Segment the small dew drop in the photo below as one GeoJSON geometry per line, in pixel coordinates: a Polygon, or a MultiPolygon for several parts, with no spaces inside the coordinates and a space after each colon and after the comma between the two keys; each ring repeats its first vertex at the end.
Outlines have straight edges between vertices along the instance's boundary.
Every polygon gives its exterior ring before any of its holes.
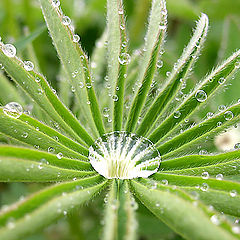
{"type": "Polygon", "coordinates": [[[163,61],[162,60],[158,60],[157,62],[157,66],[156,64],[157,68],[161,68],[163,65],[163,61]]]}
{"type": "Polygon", "coordinates": [[[219,105],[218,109],[220,112],[225,110],[226,108],[226,106],[224,105],[219,105]]]}
{"type": "Polygon", "coordinates": [[[234,149],[240,149],[240,143],[236,143],[234,146],[234,149]]]}
{"type": "Polygon", "coordinates": [[[219,84],[223,84],[224,83],[226,79],[224,77],[220,77],[222,78],[219,78],[218,82],[219,84]]]}
{"type": "Polygon", "coordinates": [[[130,63],[131,59],[130,55],[127,53],[122,53],[118,58],[120,64],[124,65],[128,65],[130,63]]]}
{"type": "Polygon", "coordinates": [[[181,112],[180,111],[176,111],[173,116],[175,116],[173,117],[177,119],[181,116],[181,112]]]}
{"type": "Polygon", "coordinates": [[[164,185],[168,185],[168,180],[164,179],[160,182],[164,185]]]}
{"type": "Polygon", "coordinates": [[[11,44],[5,44],[2,49],[3,53],[8,57],[12,58],[16,56],[16,50],[15,46],[14,46],[11,44]]]}
{"type": "Polygon", "coordinates": [[[28,137],[28,133],[26,132],[25,132],[21,135],[23,138],[27,138],[28,137]]]}
{"type": "Polygon", "coordinates": [[[207,183],[203,183],[201,187],[200,188],[201,190],[205,192],[206,190],[207,192],[209,187],[207,183]]]}
{"type": "Polygon", "coordinates": [[[74,43],[78,43],[80,40],[80,36],[76,34],[74,35],[73,36],[73,41],[74,43]]]}
{"type": "Polygon", "coordinates": [[[58,0],[52,0],[52,6],[55,7],[55,8],[60,6],[60,1],[58,0]]]}
{"type": "Polygon", "coordinates": [[[34,64],[30,61],[25,61],[23,62],[24,66],[24,69],[27,71],[32,71],[34,68],[34,64]]]}
{"type": "Polygon", "coordinates": [[[217,174],[216,177],[217,180],[223,180],[223,174],[217,174]]]}
{"type": "Polygon", "coordinates": [[[12,102],[8,103],[8,104],[4,106],[3,110],[4,114],[5,114],[10,117],[18,119],[16,118],[18,118],[22,115],[23,111],[23,110],[22,106],[18,103],[15,102],[12,102]]]}
{"type": "Polygon", "coordinates": [[[207,96],[206,92],[202,90],[198,90],[195,95],[195,96],[197,100],[197,101],[202,102],[206,101],[207,97],[207,96]]]}
{"type": "Polygon", "coordinates": [[[58,155],[56,155],[58,159],[62,159],[63,155],[60,151],[59,153],[56,154],[58,155]]]}
{"type": "Polygon", "coordinates": [[[55,149],[53,147],[49,147],[48,150],[49,153],[54,153],[55,149]]]}
{"type": "Polygon", "coordinates": [[[209,112],[208,111],[207,116],[208,119],[213,117],[215,115],[211,112],[209,112]]]}
{"type": "Polygon", "coordinates": [[[202,179],[208,179],[209,177],[209,173],[205,171],[206,172],[201,173],[203,174],[201,175],[202,179]]]}
{"type": "Polygon", "coordinates": [[[210,219],[213,224],[218,225],[222,222],[221,221],[218,215],[213,215],[210,219]]]}
{"type": "Polygon", "coordinates": [[[236,197],[237,195],[237,191],[235,190],[231,190],[230,193],[231,198],[232,197],[236,197]]]}
{"type": "Polygon", "coordinates": [[[171,73],[172,72],[167,71],[169,72],[166,72],[166,76],[169,77],[171,73]]]}
{"type": "Polygon", "coordinates": [[[166,30],[167,26],[166,28],[166,25],[159,25],[159,29],[162,30],[166,30]]]}
{"type": "Polygon", "coordinates": [[[64,16],[62,19],[62,21],[63,25],[67,26],[71,24],[71,20],[68,16],[64,16]]]}
{"type": "Polygon", "coordinates": [[[123,15],[124,12],[122,8],[118,10],[119,15],[123,15]]]}
{"type": "Polygon", "coordinates": [[[231,120],[234,116],[234,114],[230,111],[228,111],[224,113],[224,118],[227,120],[231,120]]]}
{"type": "Polygon", "coordinates": [[[114,102],[118,101],[118,96],[117,95],[113,95],[112,97],[113,101],[116,101],[114,102]]]}

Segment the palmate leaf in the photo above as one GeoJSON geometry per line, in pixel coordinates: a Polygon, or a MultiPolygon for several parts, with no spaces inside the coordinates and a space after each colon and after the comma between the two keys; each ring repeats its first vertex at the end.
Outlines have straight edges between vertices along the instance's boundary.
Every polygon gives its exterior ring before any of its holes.
{"type": "MultiPolygon", "coordinates": [[[[103,35],[90,63],[79,42],[80,37],[75,34],[71,21],[62,11],[57,0],[40,0],[44,17],[61,62],[60,76],[63,80],[59,85],[59,94],[64,104],[59,99],[44,77],[35,70],[28,71],[20,59],[7,56],[4,49],[5,45],[0,42],[0,61],[9,75],[34,101],[34,113],[37,119],[23,113],[16,118],[6,111],[6,106],[0,109],[0,134],[19,146],[0,145],[0,182],[59,182],[25,199],[0,211],[0,239],[17,240],[43,228],[68,213],[72,209],[90,199],[108,185],[109,189],[105,199],[105,212],[102,238],[106,240],[137,240],[137,226],[135,212],[137,205],[134,199],[134,195],[151,211],[178,234],[187,239],[239,239],[239,228],[229,222],[212,207],[232,218],[240,216],[239,198],[240,184],[227,180],[239,177],[239,150],[222,154],[201,156],[197,155],[178,157],[197,151],[196,145],[212,138],[226,129],[239,122],[239,103],[234,105],[178,135],[178,125],[185,119],[206,103],[205,97],[210,98],[224,80],[230,80],[239,67],[239,50],[205,78],[181,104],[174,105],[174,98],[189,76],[205,40],[208,28],[208,18],[203,13],[198,22],[192,38],[154,100],[154,91],[159,91],[158,86],[151,88],[153,83],[160,83],[158,70],[165,39],[167,23],[166,1],[162,0],[153,0],[150,12],[149,23],[143,51],[134,52],[131,63],[128,48],[123,0],[107,0],[107,29],[103,35]],[[107,160],[108,164],[121,158],[121,161],[131,160],[130,156],[137,149],[136,156],[146,156],[149,152],[154,159],[158,161],[158,149],[163,159],[157,172],[148,178],[129,179],[118,175],[115,180],[110,173],[112,169],[108,169],[103,178],[94,169],[93,152],[99,148],[104,150],[104,156],[100,156],[100,160],[107,160]],[[100,113],[105,107],[109,108],[108,122],[105,127],[100,113]],[[126,140],[118,137],[124,128],[128,134],[126,140]],[[204,99],[198,98],[198,91],[205,92],[204,99]],[[115,131],[115,135],[103,135],[109,131],[115,131]],[[159,126],[157,120],[167,117],[159,126]],[[126,152],[126,159],[122,159],[124,154],[118,152],[126,152]],[[139,117],[144,117],[138,126],[139,117]],[[94,142],[98,137],[103,137],[98,141],[94,142]],[[97,88],[96,95],[93,85],[97,88]],[[132,90],[137,86],[137,92],[132,90]],[[107,55],[107,61],[103,58],[107,55]],[[147,140],[148,135],[151,141],[147,140]]],[[[125,167],[114,163],[114,170],[123,171],[137,171],[130,163],[125,167]]],[[[14,86],[4,84],[5,88],[16,92],[14,86]]],[[[73,227],[78,227],[79,223],[76,219],[73,227]]],[[[139,171],[152,169],[151,165],[139,171]]],[[[8,83],[5,77],[3,83],[8,83]]],[[[27,96],[26,103],[30,103],[27,96]]]]}
{"type": "Polygon", "coordinates": [[[68,26],[69,24],[64,23],[64,20],[66,20],[66,16],[63,16],[59,10],[53,6],[50,0],[40,0],[41,4],[43,13],[49,30],[55,46],[59,56],[62,62],[72,84],[75,89],[75,92],[87,118],[90,122],[94,121],[96,128],[100,135],[104,134],[105,131],[95,92],[92,86],[92,82],[87,58],[85,54],[78,43],[79,42],[74,42],[74,37],[76,37],[68,26]],[[79,85],[80,83],[84,84],[86,87],[82,89],[79,85]],[[86,104],[86,100],[88,98],[89,104],[86,104]],[[87,92],[87,97],[85,95],[87,92]],[[88,109],[90,105],[90,110],[88,109]]]}
{"type": "Polygon", "coordinates": [[[30,197],[20,204],[21,205],[11,207],[5,212],[0,212],[0,220],[1,224],[6,224],[6,220],[13,216],[15,220],[13,224],[9,223],[0,229],[0,235],[2,239],[17,240],[27,235],[43,228],[47,226],[52,222],[66,214],[72,209],[89,200],[100,191],[106,182],[101,178],[100,182],[96,177],[91,179],[85,179],[74,182],[60,184],[49,188],[38,193],[30,197]]]}
{"type": "Polygon", "coordinates": [[[234,73],[238,70],[239,66],[239,60],[240,50],[236,52],[225,61],[222,64],[212,71],[212,73],[207,76],[196,88],[183,102],[176,110],[175,113],[171,113],[166,120],[161,123],[159,127],[150,134],[149,139],[154,142],[160,141],[164,137],[165,139],[175,127],[183,120],[195,111],[199,105],[207,101],[217,88],[223,85],[218,82],[223,80],[225,83],[233,77],[234,73]],[[177,112],[179,113],[179,117],[175,118],[175,114],[177,112]]]}
{"type": "Polygon", "coordinates": [[[21,60],[15,57],[10,57],[6,56],[3,52],[4,45],[0,42],[0,60],[3,64],[4,68],[7,72],[13,79],[18,84],[25,90],[45,112],[55,121],[69,134],[74,138],[81,142],[84,141],[89,144],[92,144],[93,140],[89,135],[83,128],[78,121],[60,101],[51,88],[43,76],[34,71],[29,72],[25,69],[21,60]]]}
{"type": "Polygon", "coordinates": [[[175,187],[180,188],[194,194],[193,196],[198,199],[198,195],[206,204],[214,206],[215,208],[215,203],[219,210],[220,207],[222,212],[235,216],[239,216],[240,209],[238,204],[231,207],[225,203],[231,199],[230,203],[237,203],[239,200],[239,196],[236,195],[240,190],[240,185],[239,183],[223,180],[222,181],[222,176],[217,175],[218,179],[210,178],[208,176],[208,172],[204,171],[202,173],[202,177],[188,176],[178,176],[175,172],[169,173],[158,173],[153,176],[153,179],[160,183],[166,183],[175,187]],[[218,197],[224,201],[217,201],[218,197]]]}
{"type": "Polygon", "coordinates": [[[0,109],[0,117],[1,123],[0,128],[0,132],[5,135],[11,137],[27,144],[35,147],[35,148],[44,150],[50,152],[60,153],[64,156],[85,160],[87,159],[83,155],[87,156],[87,151],[85,148],[62,135],[58,133],[54,130],[40,123],[24,114],[18,119],[8,116],[3,113],[3,109],[0,109]],[[57,141],[60,139],[60,142],[57,141]]]}
{"type": "Polygon", "coordinates": [[[75,179],[90,175],[94,175],[95,173],[91,167],[89,163],[78,160],[74,160],[60,156],[34,150],[24,148],[14,147],[4,145],[0,145],[0,164],[1,170],[0,181],[3,182],[55,182],[57,178],[59,182],[60,181],[65,181],[71,179],[75,179]]]}
{"type": "Polygon", "coordinates": [[[195,200],[190,197],[183,192],[177,189],[173,189],[163,186],[159,186],[155,189],[150,189],[143,185],[135,181],[131,181],[131,185],[140,201],[151,211],[158,217],[186,239],[228,239],[238,239],[237,235],[234,235],[231,231],[231,226],[224,221],[218,223],[219,225],[214,224],[210,219],[212,219],[215,213],[211,213],[200,203],[194,205],[195,200]]]}
{"type": "Polygon", "coordinates": [[[159,170],[164,171],[174,171],[183,170],[190,168],[195,168],[207,166],[216,165],[216,166],[220,163],[230,162],[235,160],[239,160],[240,158],[240,151],[236,149],[236,151],[229,152],[221,154],[215,155],[194,155],[184,156],[179,158],[175,158],[171,160],[164,161],[162,162],[159,170]]]}
{"type": "Polygon", "coordinates": [[[154,8],[154,5],[152,10],[156,13],[156,17],[153,13],[152,18],[154,18],[150,20],[148,32],[146,38],[146,44],[145,49],[146,47],[145,57],[143,60],[142,66],[144,66],[146,59],[150,59],[147,63],[146,68],[141,69],[146,69],[143,74],[139,73],[139,83],[141,84],[138,91],[135,96],[129,113],[126,125],[126,131],[131,132],[135,130],[139,116],[144,105],[154,76],[154,74],[157,68],[156,64],[157,64],[159,53],[162,48],[164,41],[166,33],[166,14],[167,16],[166,6],[164,1],[154,1],[158,6],[157,8],[160,13],[160,17],[154,8]],[[157,35],[153,39],[154,34],[150,37],[151,32],[154,32],[157,27],[157,35]],[[156,24],[153,26],[151,25],[156,24]]]}
{"type": "Polygon", "coordinates": [[[202,139],[205,139],[210,137],[215,136],[220,133],[224,130],[234,125],[239,122],[240,118],[239,116],[240,112],[240,103],[230,106],[230,107],[218,114],[211,118],[200,123],[189,129],[165,143],[158,147],[158,149],[163,156],[164,154],[163,159],[171,158],[171,156],[177,156],[180,151],[186,151],[186,149],[190,149],[189,146],[193,146],[193,143],[202,139]]]}
{"type": "Polygon", "coordinates": [[[178,61],[178,63],[174,65],[174,67],[161,91],[152,105],[145,115],[143,120],[137,130],[138,135],[145,135],[149,131],[153,124],[160,116],[163,111],[167,108],[168,104],[177,93],[181,85],[185,82],[189,75],[194,64],[200,53],[200,51],[205,41],[208,29],[208,20],[207,16],[203,14],[197,24],[197,26],[193,36],[188,45],[183,52],[182,55],[178,61]]]}

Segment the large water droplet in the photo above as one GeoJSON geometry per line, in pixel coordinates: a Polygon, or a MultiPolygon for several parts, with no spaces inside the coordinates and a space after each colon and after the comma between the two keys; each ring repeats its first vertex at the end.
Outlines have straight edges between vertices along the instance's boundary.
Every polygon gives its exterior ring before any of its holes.
{"type": "Polygon", "coordinates": [[[22,106],[18,103],[14,102],[12,102],[8,103],[8,104],[4,106],[3,110],[4,114],[5,114],[13,118],[18,118],[22,115],[23,111],[23,110],[22,106]]]}
{"type": "Polygon", "coordinates": [[[207,96],[206,92],[202,90],[198,90],[195,95],[196,99],[200,102],[202,102],[206,101],[207,97],[207,96]]]}
{"type": "Polygon", "coordinates": [[[148,139],[124,132],[113,132],[103,136],[95,141],[94,145],[89,148],[89,156],[90,162],[95,170],[100,174],[105,177],[109,179],[115,178],[124,179],[131,179],[139,177],[143,177],[146,178],[151,175],[157,171],[160,165],[160,154],[154,146],[148,139]]]}
{"type": "Polygon", "coordinates": [[[2,49],[3,53],[7,56],[11,58],[16,56],[16,48],[11,44],[5,44],[2,49]]]}

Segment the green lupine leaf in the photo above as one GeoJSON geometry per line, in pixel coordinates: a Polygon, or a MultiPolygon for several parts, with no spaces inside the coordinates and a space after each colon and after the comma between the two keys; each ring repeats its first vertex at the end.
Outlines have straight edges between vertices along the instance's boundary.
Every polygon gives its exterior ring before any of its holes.
{"type": "Polygon", "coordinates": [[[165,143],[158,147],[158,149],[164,157],[162,158],[168,158],[174,154],[176,156],[182,148],[186,149],[189,148],[189,145],[193,145],[193,142],[208,138],[208,137],[213,135],[212,132],[216,135],[220,132],[234,125],[239,122],[240,118],[239,116],[240,112],[240,103],[230,106],[230,107],[211,118],[208,119],[200,123],[189,129],[165,143]]]}
{"type": "Polygon", "coordinates": [[[71,87],[68,80],[67,81],[68,76],[65,71],[63,67],[61,67],[58,77],[59,85],[59,96],[62,102],[69,108],[70,108],[71,98],[71,87]]]}
{"type": "MultiPolygon", "coordinates": [[[[53,198],[48,201],[43,205],[36,209],[32,212],[27,215],[30,217],[24,217],[19,219],[14,222],[14,231],[10,228],[6,227],[6,226],[0,229],[0,237],[3,239],[13,240],[21,238],[43,228],[49,225],[53,221],[61,217],[75,207],[91,199],[96,193],[100,191],[104,184],[104,182],[102,183],[96,184],[74,192],[70,192],[69,194],[63,194],[62,196],[58,196],[53,198]]],[[[69,183],[68,189],[64,185],[64,188],[68,191],[72,189],[77,186],[76,183],[69,183]]],[[[24,208],[23,211],[27,211],[24,208]]],[[[57,191],[53,189],[54,192],[57,191]]],[[[44,198],[44,202],[46,201],[44,198]]]]}
{"type": "Polygon", "coordinates": [[[63,16],[61,12],[51,4],[50,0],[40,0],[41,4],[43,13],[49,30],[55,46],[66,71],[72,84],[75,89],[76,96],[78,97],[79,102],[83,108],[85,108],[87,112],[85,112],[88,120],[95,123],[97,130],[100,135],[104,134],[104,128],[101,115],[96,97],[95,92],[92,86],[92,82],[87,58],[85,54],[78,43],[73,39],[77,36],[72,33],[70,28],[64,22],[66,16],[63,16]],[[86,86],[82,90],[80,86],[79,87],[80,82],[86,86]],[[87,105],[87,102],[82,102],[87,99],[91,103],[87,105]],[[87,93],[87,97],[83,98],[84,96],[84,92],[87,93]],[[91,115],[87,114],[89,110],[91,115]],[[90,106],[91,112],[89,109],[90,106]]]}
{"type": "Polygon", "coordinates": [[[221,191],[211,190],[211,189],[206,192],[204,192],[198,189],[194,188],[186,187],[181,188],[181,189],[193,195],[193,197],[200,200],[206,204],[214,207],[217,211],[222,212],[225,214],[229,214],[230,215],[239,217],[240,215],[240,208],[239,204],[240,198],[239,196],[233,196],[235,195],[235,191],[225,192],[221,191]]]}
{"type": "Polygon", "coordinates": [[[167,171],[171,170],[172,171],[176,170],[180,170],[188,168],[195,168],[212,165],[216,165],[220,163],[230,162],[231,161],[240,159],[240,150],[236,150],[236,151],[227,152],[222,154],[214,155],[194,155],[184,156],[179,158],[175,158],[171,160],[166,161],[162,161],[159,170],[163,171],[167,171]]]}
{"type": "Polygon", "coordinates": [[[132,240],[136,239],[136,223],[134,211],[134,199],[131,198],[131,194],[126,181],[117,181],[113,180],[111,185],[110,190],[106,199],[107,203],[108,203],[105,210],[106,214],[105,215],[105,224],[103,234],[103,240],[113,240],[117,239],[122,240],[132,240]]]}
{"type": "Polygon", "coordinates": [[[61,168],[49,165],[45,163],[39,162],[41,163],[33,162],[35,161],[24,160],[20,158],[11,158],[7,156],[0,156],[0,181],[3,182],[55,182],[56,180],[63,181],[68,181],[66,180],[81,178],[87,176],[94,175],[96,172],[88,171],[80,171],[61,168]]]}
{"type": "MultiPolygon", "coordinates": [[[[164,0],[155,0],[157,1],[152,1],[151,12],[150,10],[147,32],[145,38],[144,54],[143,54],[140,65],[141,66],[139,75],[140,83],[143,78],[144,78],[145,72],[148,67],[150,62],[151,62],[152,54],[154,47],[156,44],[157,40],[156,40],[159,36],[159,28],[164,28],[162,29],[166,31],[166,24],[167,18],[166,1],[164,0]]],[[[162,41],[163,40],[165,36],[161,36],[163,37],[162,41]]]]}
{"type": "Polygon", "coordinates": [[[117,215],[118,209],[118,205],[119,203],[117,197],[117,185],[115,181],[112,181],[110,188],[110,190],[107,197],[107,202],[110,203],[106,205],[105,213],[105,217],[104,222],[105,220],[105,225],[102,238],[105,240],[112,240],[117,238],[117,233],[118,225],[117,221],[118,216],[117,215]]]}
{"type": "Polygon", "coordinates": [[[78,121],[61,102],[52,90],[47,82],[44,77],[34,71],[29,72],[24,68],[21,60],[15,57],[10,57],[6,56],[3,52],[4,45],[0,42],[0,61],[2,62],[5,69],[8,73],[35,101],[46,113],[64,129],[72,136],[79,141],[82,142],[81,139],[83,139],[87,144],[92,144],[93,140],[92,139],[87,132],[83,129],[78,121]]]}
{"type": "MultiPolygon", "coordinates": [[[[63,135],[57,134],[52,135],[53,131],[55,134],[56,132],[47,127],[42,124],[38,123],[32,119],[33,126],[20,119],[31,119],[27,116],[24,116],[24,113],[19,119],[11,117],[5,114],[2,108],[0,110],[0,121],[1,119],[0,132],[5,135],[9,136],[19,141],[35,147],[35,148],[40,149],[51,152],[60,153],[64,156],[86,160],[86,158],[79,153],[74,151],[58,142],[57,139],[59,137],[63,140],[60,140],[74,147],[74,142],[67,140],[63,135]],[[42,127],[43,132],[37,130],[37,126],[42,127]],[[52,136],[46,135],[46,133],[52,136]]],[[[80,148],[81,150],[81,145],[80,148]]]]}
{"type": "MultiPolygon", "coordinates": [[[[147,56],[145,57],[150,59],[143,75],[142,77],[140,71],[139,82],[141,85],[133,101],[128,117],[126,125],[126,131],[131,132],[135,130],[139,116],[144,105],[156,70],[157,68],[157,64],[159,53],[162,48],[164,41],[166,33],[166,17],[167,13],[166,10],[165,1],[154,1],[159,3],[160,10],[160,19],[155,15],[156,20],[151,20],[155,22],[157,19],[158,25],[158,32],[151,50],[149,57],[147,56]]],[[[152,31],[150,26],[154,23],[150,20],[149,29],[147,35],[146,39],[147,39],[151,36],[147,36],[152,31]]],[[[145,48],[148,49],[151,43],[146,40],[146,45],[145,48]]],[[[146,55],[149,50],[146,50],[146,55]]],[[[156,28],[156,26],[153,27],[156,28]]]]}
{"type": "Polygon", "coordinates": [[[125,181],[120,185],[119,192],[119,201],[120,203],[118,212],[119,218],[119,225],[118,232],[119,240],[133,240],[137,239],[137,224],[136,215],[135,211],[137,207],[137,204],[134,199],[130,191],[130,189],[127,182],[125,181]]]}
{"type": "Polygon", "coordinates": [[[113,130],[116,131],[122,131],[123,113],[124,102],[125,82],[127,70],[127,65],[129,64],[130,56],[128,53],[127,44],[127,39],[125,27],[125,21],[123,13],[123,9],[122,1],[120,1],[119,4],[119,11],[122,11],[119,15],[119,25],[120,31],[121,47],[118,58],[119,62],[118,67],[119,65],[118,74],[118,78],[116,82],[115,90],[113,98],[114,102],[114,106],[113,125],[113,130]]]}
{"type": "Polygon", "coordinates": [[[237,239],[237,236],[232,234],[230,227],[226,222],[216,225],[210,220],[211,216],[207,209],[198,203],[198,208],[192,203],[195,201],[178,190],[172,190],[170,191],[161,187],[157,187],[157,189],[149,189],[145,186],[135,181],[131,181],[131,185],[140,201],[151,211],[158,217],[173,229],[187,239],[228,239],[237,239]],[[184,216],[184,222],[182,217],[182,216],[184,216]]]}
{"type": "Polygon", "coordinates": [[[203,172],[209,172],[207,173],[211,176],[217,176],[220,174],[225,175],[223,176],[239,175],[240,167],[240,160],[236,160],[232,161],[229,161],[226,163],[212,164],[214,165],[209,166],[193,168],[186,169],[184,170],[180,170],[170,171],[171,173],[176,174],[185,175],[189,175],[193,176],[200,175],[200,177],[203,172]]]}
{"type": "Polygon", "coordinates": [[[145,135],[153,125],[153,124],[168,106],[168,104],[173,98],[179,90],[180,86],[185,82],[189,75],[193,67],[196,60],[200,54],[200,51],[205,41],[208,29],[208,20],[207,15],[203,14],[198,22],[195,30],[193,36],[188,45],[183,52],[177,63],[175,64],[173,69],[168,78],[163,88],[150,108],[147,112],[143,120],[137,130],[138,135],[145,135]]]}
{"type": "Polygon", "coordinates": [[[140,87],[136,96],[133,102],[129,113],[127,122],[126,127],[126,131],[130,132],[134,130],[136,127],[138,119],[139,116],[146,100],[149,89],[150,91],[150,86],[152,81],[157,67],[156,65],[159,51],[163,42],[164,37],[166,29],[159,29],[159,34],[157,38],[157,41],[154,47],[149,64],[146,71],[143,79],[141,83],[141,87],[140,87]]]}
{"type": "Polygon", "coordinates": [[[27,197],[24,201],[20,201],[14,204],[10,205],[5,209],[2,209],[0,213],[0,226],[2,227],[7,224],[8,219],[11,218],[17,219],[21,218],[26,214],[35,210],[42,205],[43,205],[55,197],[62,196],[60,195],[65,195],[65,193],[69,193],[86,188],[95,184],[99,184],[103,182],[103,178],[101,176],[97,175],[98,176],[94,176],[82,179],[77,180],[74,182],[67,182],[53,185],[43,190],[41,190],[27,197]]]}
{"type": "Polygon", "coordinates": [[[174,113],[173,113],[164,121],[160,125],[149,137],[150,141],[157,142],[164,136],[164,138],[184,119],[195,111],[199,105],[207,101],[210,97],[222,84],[219,83],[219,81],[225,81],[225,84],[232,77],[239,67],[239,63],[238,62],[240,58],[240,51],[237,51],[224,62],[209,74],[196,88],[183,102],[174,113]],[[179,113],[179,117],[177,119],[175,116],[176,111],[179,113]]]}
{"type": "Polygon", "coordinates": [[[79,160],[75,160],[68,158],[64,157],[60,154],[57,155],[37,150],[30,149],[26,148],[18,147],[7,145],[0,145],[0,157],[6,158],[10,158],[26,160],[33,161],[40,163],[45,163],[45,164],[67,169],[74,170],[80,170],[78,171],[84,170],[89,171],[93,170],[90,163],[88,162],[82,161],[78,159],[79,160]]]}

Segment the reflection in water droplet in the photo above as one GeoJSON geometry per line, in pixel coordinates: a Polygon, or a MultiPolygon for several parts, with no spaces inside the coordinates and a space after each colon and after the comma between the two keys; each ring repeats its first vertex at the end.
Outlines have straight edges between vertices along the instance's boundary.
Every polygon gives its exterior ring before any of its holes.
{"type": "Polygon", "coordinates": [[[89,148],[89,156],[90,162],[95,170],[100,174],[109,179],[115,178],[124,179],[130,179],[140,177],[146,178],[154,173],[158,170],[160,163],[160,154],[150,141],[145,138],[136,136],[135,134],[129,134],[125,132],[113,132],[103,136],[95,141],[94,145],[89,148]]]}

